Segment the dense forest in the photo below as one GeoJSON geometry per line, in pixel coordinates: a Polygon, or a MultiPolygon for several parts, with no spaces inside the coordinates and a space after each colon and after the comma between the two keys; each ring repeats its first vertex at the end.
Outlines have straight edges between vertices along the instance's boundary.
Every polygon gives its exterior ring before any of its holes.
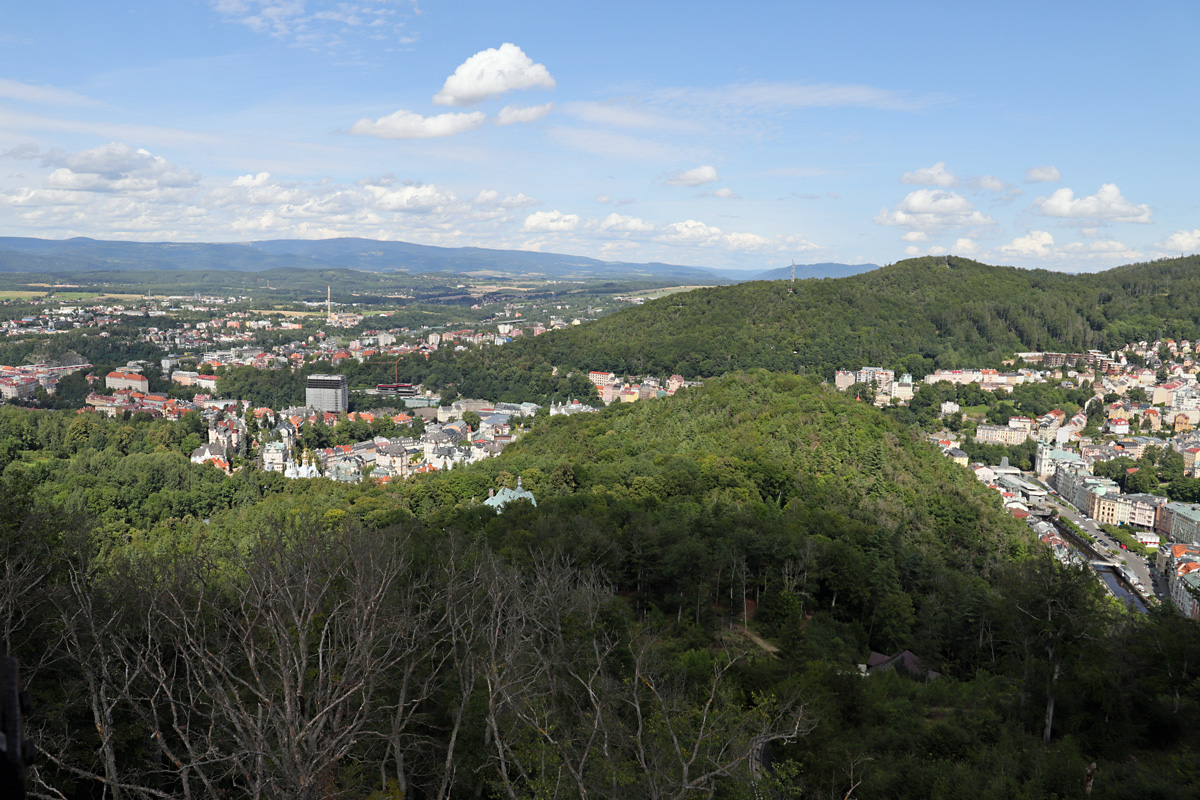
{"type": "Polygon", "coordinates": [[[804,377],[757,372],[732,374],[668,399],[542,422],[495,460],[384,486],[286,479],[248,467],[233,475],[188,463],[181,450],[196,421],[105,420],[55,411],[0,408],[0,565],[0,623],[6,647],[20,657],[36,705],[29,730],[45,754],[33,777],[39,796],[65,798],[703,798],[1006,798],[1081,797],[1089,763],[1097,762],[1094,798],[1188,797],[1200,780],[1196,760],[1200,633],[1171,610],[1135,615],[1104,596],[1092,575],[1052,563],[990,493],[895,419],[804,377]],[[906,648],[943,677],[928,682],[896,672],[862,678],[856,668],[874,650],[892,655],[906,648]],[[480,501],[518,480],[537,498],[494,512],[480,501]]]}
{"type": "MultiPolygon", "coordinates": [[[[542,363],[569,368],[606,370],[622,374],[682,375],[686,378],[711,377],[736,369],[763,368],[831,377],[834,370],[871,365],[890,367],[919,377],[940,367],[995,366],[1018,350],[1074,352],[1120,349],[1131,341],[1164,337],[1196,339],[1200,332],[1200,257],[1193,256],[1081,275],[990,266],[957,257],[917,258],[849,278],[754,282],[676,294],[614,314],[591,324],[507,344],[490,369],[499,374],[517,365],[542,363]]],[[[414,360],[406,364],[410,379],[440,378],[447,370],[444,364],[414,360]]]]}

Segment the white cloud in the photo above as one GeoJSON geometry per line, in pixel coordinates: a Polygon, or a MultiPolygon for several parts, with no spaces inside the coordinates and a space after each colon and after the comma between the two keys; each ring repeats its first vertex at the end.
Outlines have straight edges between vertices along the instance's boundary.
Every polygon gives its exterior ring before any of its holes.
{"type": "Polygon", "coordinates": [[[504,208],[514,208],[538,205],[541,201],[519,192],[515,195],[502,196],[497,190],[482,190],[473,202],[477,205],[483,205],[496,206],[504,208]]]}
{"type": "Polygon", "coordinates": [[[1053,236],[1049,232],[1033,230],[1025,236],[1016,238],[1009,244],[1001,246],[999,250],[1002,254],[1010,256],[1035,257],[1041,258],[1051,255],[1054,244],[1053,236]]]}
{"type": "Polygon", "coordinates": [[[1021,189],[993,175],[986,175],[970,178],[967,182],[972,188],[1004,195],[1003,200],[1010,200],[1023,193],[1021,189]]]}
{"type": "Polygon", "coordinates": [[[254,175],[249,174],[236,178],[231,185],[237,187],[259,187],[269,185],[271,176],[269,172],[261,172],[254,175]]]}
{"type": "Polygon", "coordinates": [[[507,195],[500,204],[502,207],[509,208],[527,207],[540,204],[539,200],[533,197],[528,196],[523,193],[519,192],[515,195],[507,195]]]}
{"type": "Polygon", "coordinates": [[[752,233],[728,233],[723,237],[725,245],[732,249],[739,250],[751,250],[763,248],[769,245],[770,241],[760,235],[752,233]]]}
{"type": "Polygon", "coordinates": [[[640,218],[612,213],[597,223],[596,228],[601,231],[612,233],[643,233],[655,230],[655,225],[640,218]]]}
{"type": "Polygon", "coordinates": [[[524,107],[513,105],[505,106],[499,113],[497,119],[497,125],[507,125],[517,123],[533,122],[546,116],[554,107],[553,102],[541,105],[524,107]]]}
{"type": "Polygon", "coordinates": [[[42,165],[58,167],[45,178],[45,189],[69,192],[101,192],[127,194],[168,193],[179,196],[179,189],[189,192],[199,182],[199,177],[189,169],[178,167],[160,156],[156,156],[144,149],[136,149],[124,144],[115,142],[71,154],[53,150],[41,156],[42,165]]]}
{"type": "Polygon", "coordinates": [[[793,235],[790,235],[779,238],[777,250],[782,253],[800,253],[823,249],[822,247],[807,240],[802,237],[793,235]]]}
{"type": "Polygon", "coordinates": [[[1016,257],[1040,261],[1098,261],[1112,263],[1127,262],[1143,258],[1143,254],[1121,242],[1113,240],[1098,240],[1087,242],[1072,242],[1057,246],[1051,234],[1045,231],[1032,230],[1025,236],[1016,238],[1010,243],[999,248],[999,252],[1005,256],[1016,257]]]}
{"type": "Polygon", "coordinates": [[[904,173],[899,179],[901,183],[917,185],[933,185],[945,188],[953,186],[958,182],[957,176],[945,169],[945,161],[940,161],[931,166],[904,173]]]}
{"type": "Polygon", "coordinates": [[[1113,222],[1122,222],[1148,224],[1152,223],[1150,206],[1133,204],[1123,197],[1119,188],[1114,184],[1104,184],[1095,195],[1076,198],[1072,190],[1065,187],[1055,191],[1049,198],[1038,198],[1033,205],[1047,216],[1063,218],[1113,222]]]}
{"type": "Polygon", "coordinates": [[[338,51],[362,41],[389,40],[404,46],[416,41],[416,36],[404,31],[404,16],[386,3],[356,3],[343,0],[222,0],[210,0],[210,5],[225,21],[242,25],[257,33],[291,41],[294,45],[312,50],[338,51]]]}
{"type": "Polygon", "coordinates": [[[969,238],[958,238],[950,249],[954,253],[960,255],[968,256],[978,252],[979,248],[978,244],[973,240],[969,238]]]}
{"type": "Polygon", "coordinates": [[[710,165],[703,165],[689,170],[676,171],[668,176],[665,182],[667,186],[687,186],[694,187],[719,180],[716,168],[710,165]]]}
{"type": "Polygon", "coordinates": [[[594,202],[601,204],[608,204],[612,202],[611,196],[604,194],[599,194],[594,198],[594,202]]]}
{"type": "Polygon", "coordinates": [[[666,224],[662,238],[668,241],[692,243],[708,243],[717,241],[723,236],[720,228],[709,226],[701,222],[691,219],[682,222],[666,224]]]}
{"type": "Polygon", "coordinates": [[[1173,233],[1160,244],[1156,245],[1157,250],[1170,254],[1186,254],[1200,251],[1200,229],[1189,230],[1180,230],[1173,233]]]}
{"type": "Polygon", "coordinates": [[[731,189],[727,187],[723,187],[712,192],[712,196],[723,199],[741,199],[741,195],[737,194],[731,189]]]}
{"type": "Polygon", "coordinates": [[[535,232],[565,232],[574,230],[580,224],[580,216],[573,214],[565,215],[556,210],[552,211],[541,211],[528,215],[520,232],[524,233],[535,232]]]}
{"type": "Polygon", "coordinates": [[[461,106],[474,104],[491,97],[515,90],[534,88],[555,89],[556,82],[544,65],[533,62],[520,47],[510,43],[503,43],[500,48],[490,48],[477,53],[466,60],[447,78],[443,87],[433,98],[435,104],[461,106]]]}
{"type": "Polygon", "coordinates": [[[276,182],[269,173],[264,171],[256,174],[240,176],[232,181],[229,187],[215,189],[209,194],[214,205],[225,206],[236,204],[256,206],[261,205],[289,205],[302,204],[311,198],[311,194],[303,188],[292,185],[286,185],[276,182]]]}
{"type": "Polygon", "coordinates": [[[928,237],[926,233],[921,231],[911,231],[902,235],[901,240],[909,242],[923,242],[928,240],[928,237]]]}
{"type": "Polygon", "coordinates": [[[413,183],[397,187],[370,185],[364,187],[374,200],[374,206],[380,210],[423,213],[442,209],[455,203],[457,199],[454,193],[431,184],[419,184],[413,183]]]}
{"type": "Polygon", "coordinates": [[[731,250],[743,251],[760,250],[767,248],[772,244],[771,240],[754,233],[724,232],[721,228],[707,225],[699,221],[689,219],[683,222],[672,223],[663,227],[659,240],[664,242],[696,246],[721,247],[731,250]]]}
{"type": "Polygon", "coordinates": [[[908,194],[892,212],[884,208],[874,219],[877,224],[893,226],[907,227],[915,231],[957,227],[989,225],[994,224],[994,219],[976,210],[966,198],[956,193],[941,190],[919,189],[908,194]]]}
{"type": "Polygon", "coordinates": [[[449,136],[478,128],[485,121],[486,115],[482,112],[458,113],[446,113],[427,117],[402,109],[377,120],[365,118],[355,123],[349,131],[354,134],[394,139],[433,138],[449,136]]]}
{"type": "Polygon", "coordinates": [[[1061,174],[1057,167],[1053,166],[1032,167],[1026,172],[1025,183],[1032,183],[1056,182],[1061,180],[1061,174]]]}

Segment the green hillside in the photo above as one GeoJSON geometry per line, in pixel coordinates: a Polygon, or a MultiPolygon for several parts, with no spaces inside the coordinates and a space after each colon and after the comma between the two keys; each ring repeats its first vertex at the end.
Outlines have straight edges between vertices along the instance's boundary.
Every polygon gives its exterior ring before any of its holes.
{"type": "Polygon", "coordinates": [[[1087,764],[1098,762],[1094,798],[1183,797],[1195,786],[1200,628],[1170,611],[1145,617],[1114,606],[1088,571],[1064,569],[1040,556],[1027,530],[1004,514],[995,495],[881,412],[801,377],[757,372],[731,374],[673,398],[544,422],[496,459],[384,486],[287,479],[250,468],[230,475],[186,461],[201,421],[109,420],[60,412],[0,408],[0,552],[9,591],[0,594],[0,622],[35,697],[30,733],[48,755],[35,775],[46,796],[96,796],[117,783],[128,797],[325,797],[692,798],[1033,798],[1078,796],[1087,764]],[[873,649],[891,654],[907,648],[943,677],[927,684],[896,673],[861,677],[856,668],[873,649]],[[495,512],[480,503],[488,492],[517,482],[538,498],[495,512]],[[771,770],[757,769],[769,741],[771,770]]]}
{"type": "Polygon", "coordinates": [[[796,281],[754,282],[673,295],[583,326],[514,345],[506,357],[518,362],[529,358],[621,373],[681,374],[687,377],[712,377],[733,369],[762,368],[830,375],[833,370],[870,364],[894,367],[920,375],[936,368],[998,362],[1001,357],[1022,350],[1081,351],[1117,348],[1132,340],[1162,336],[1193,338],[1200,334],[1200,258],[1195,256],[1081,275],[991,266],[956,257],[911,259],[865,274],[842,279],[796,281]]]}

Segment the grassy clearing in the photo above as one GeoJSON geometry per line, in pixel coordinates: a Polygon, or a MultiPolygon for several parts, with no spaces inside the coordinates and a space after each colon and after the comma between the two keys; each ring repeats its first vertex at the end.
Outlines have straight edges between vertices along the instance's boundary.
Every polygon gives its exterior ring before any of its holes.
{"type": "Polygon", "coordinates": [[[684,285],[682,286],[666,287],[638,293],[639,296],[643,296],[649,299],[656,299],[667,296],[672,294],[691,291],[700,288],[706,288],[706,285],[684,285]]]}

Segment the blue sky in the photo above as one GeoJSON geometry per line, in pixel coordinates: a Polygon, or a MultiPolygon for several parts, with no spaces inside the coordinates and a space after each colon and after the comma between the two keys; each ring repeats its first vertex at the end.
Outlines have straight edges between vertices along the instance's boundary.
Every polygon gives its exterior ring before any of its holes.
{"type": "Polygon", "coordinates": [[[1193,41],[1200,13],[1195,3],[1008,3],[996,14],[962,3],[628,3],[264,0],[167,0],[94,3],[45,1],[8,9],[0,26],[0,235],[194,241],[357,236],[441,245],[536,249],[610,259],[752,269],[821,261],[890,263],[910,255],[953,253],[995,263],[1083,272],[1200,249],[1197,78],[1193,41]]]}

